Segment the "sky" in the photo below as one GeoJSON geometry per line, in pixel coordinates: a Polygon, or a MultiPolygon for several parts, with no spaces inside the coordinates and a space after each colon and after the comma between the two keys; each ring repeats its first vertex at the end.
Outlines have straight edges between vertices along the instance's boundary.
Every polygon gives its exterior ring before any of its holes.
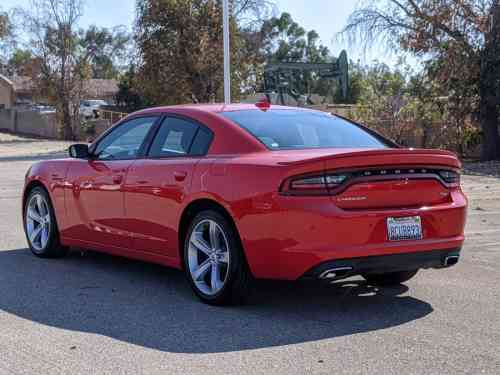
{"type": "MultiPolygon", "coordinates": [[[[321,37],[321,42],[328,47],[335,57],[342,49],[346,49],[351,60],[367,64],[374,60],[378,60],[392,66],[397,62],[399,55],[390,55],[381,48],[375,47],[366,52],[356,50],[350,46],[342,43],[336,37],[337,33],[344,27],[349,15],[355,8],[358,0],[275,0],[277,4],[277,13],[285,11],[291,14],[293,19],[307,30],[315,29],[321,37]]],[[[124,25],[131,29],[135,15],[135,0],[87,0],[83,16],[80,23],[83,28],[93,24],[103,27],[109,27],[124,25]]],[[[30,0],[1,0],[1,5],[4,10],[18,6],[27,7],[30,0]]]]}

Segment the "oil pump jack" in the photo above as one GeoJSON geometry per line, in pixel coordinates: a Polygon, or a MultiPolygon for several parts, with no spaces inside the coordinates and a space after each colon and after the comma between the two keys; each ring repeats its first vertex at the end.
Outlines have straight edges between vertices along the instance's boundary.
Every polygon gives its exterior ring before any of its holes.
{"type": "MultiPolygon", "coordinates": [[[[274,102],[277,104],[285,105],[285,98],[289,96],[299,102],[300,97],[304,95],[299,86],[304,86],[304,82],[305,77],[314,74],[318,77],[324,79],[337,79],[342,95],[346,99],[348,92],[348,63],[347,54],[344,49],[332,63],[307,63],[295,62],[273,63],[267,65],[264,69],[264,90],[269,102],[274,102]],[[277,98],[272,101],[272,97],[277,98]]],[[[306,105],[311,104],[310,99],[306,97],[306,105]]]]}

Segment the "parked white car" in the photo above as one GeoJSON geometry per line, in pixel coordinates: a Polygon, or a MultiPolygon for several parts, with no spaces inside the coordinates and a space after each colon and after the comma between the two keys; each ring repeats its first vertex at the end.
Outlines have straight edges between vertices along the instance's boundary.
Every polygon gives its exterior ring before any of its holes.
{"type": "Polygon", "coordinates": [[[97,112],[100,108],[102,106],[108,105],[107,101],[101,100],[82,100],[80,104],[80,108],[79,111],[80,115],[84,117],[85,118],[93,118],[97,117],[97,112]]]}
{"type": "Polygon", "coordinates": [[[54,113],[56,112],[56,108],[54,106],[42,105],[35,105],[31,108],[35,111],[41,113],[54,113]]]}

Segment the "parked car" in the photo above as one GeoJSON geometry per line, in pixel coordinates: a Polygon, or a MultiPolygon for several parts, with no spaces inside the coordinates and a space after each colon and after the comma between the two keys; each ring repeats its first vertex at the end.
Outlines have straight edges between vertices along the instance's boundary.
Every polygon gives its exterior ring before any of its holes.
{"type": "Polygon", "coordinates": [[[54,113],[56,112],[56,108],[54,106],[44,105],[34,105],[32,108],[32,110],[40,113],[54,113]]]}
{"type": "Polygon", "coordinates": [[[105,106],[109,104],[106,101],[102,100],[82,100],[80,106],[80,115],[87,119],[90,118],[94,118],[98,117],[98,112],[101,107],[101,106],[105,106]]]}
{"type": "Polygon", "coordinates": [[[401,148],[369,129],[338,116],[316,111],[258,103],[254,105],[190,105],[147,109],[128,116],[90,145],[76,144],[69,148],[71,158],[36,163],[27,171],[23,199],[24,228],[31,252],[40,257],[59,257],[66,254],[70,246],[86,248],[183,269],[194,293],[203,301],[213,305],[243,302],[254,278],[291,280],[312,279],[329,282],[360,274],[370,283],[380,285],[397,284],[409,280],[422,268],[446,268],[458,262],[463,241],[467,201],[460,187],[460,161],[449,151],[401,148]]]}

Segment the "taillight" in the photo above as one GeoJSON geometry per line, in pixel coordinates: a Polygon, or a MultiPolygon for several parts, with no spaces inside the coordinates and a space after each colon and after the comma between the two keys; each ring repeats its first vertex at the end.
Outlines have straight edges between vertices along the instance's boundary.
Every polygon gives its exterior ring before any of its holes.
{"type": "Polygon", "coordinates": [[[348,176],[344,175],[328,174],[326,175],[325,176],[326,182],[329,188],[334,188],[341,184],[346,180],[348,176]]]}
{"type": "Polygon", "coordinates": [[[448,170],[441,170],[438,172],[440,176],[447,184],[456,185],[458,186],[460,183],[460,174],[456,172],[448,170]]]}
{"type": "Polygon", "coordinates": [[[334,189],[343,183],[347,179],[347,175],[331,174],[324,174],[322,175],[314,175],[295,177],[290,178],[284,182],[281,191],[283,194],[292,195],[328,195],[330,190],[334,189]]]}
{"type": "Polygon", "coordinates": [[[392,167],[388,168],[376,168],[358,169],[334,173],[327,171],[323,174],[317,173],[291,177],[285,180],[281,187],[280,192],[286,195],[308,195],[312,196],[336,194],[343,190],[341,186],[358,182],[371,181],[381,181],[417,179],[438,179],[442,184],[448,188],[458,188],[460,185],[460,174],[455,170],[442,169],[422,167],[392,167]]]}

